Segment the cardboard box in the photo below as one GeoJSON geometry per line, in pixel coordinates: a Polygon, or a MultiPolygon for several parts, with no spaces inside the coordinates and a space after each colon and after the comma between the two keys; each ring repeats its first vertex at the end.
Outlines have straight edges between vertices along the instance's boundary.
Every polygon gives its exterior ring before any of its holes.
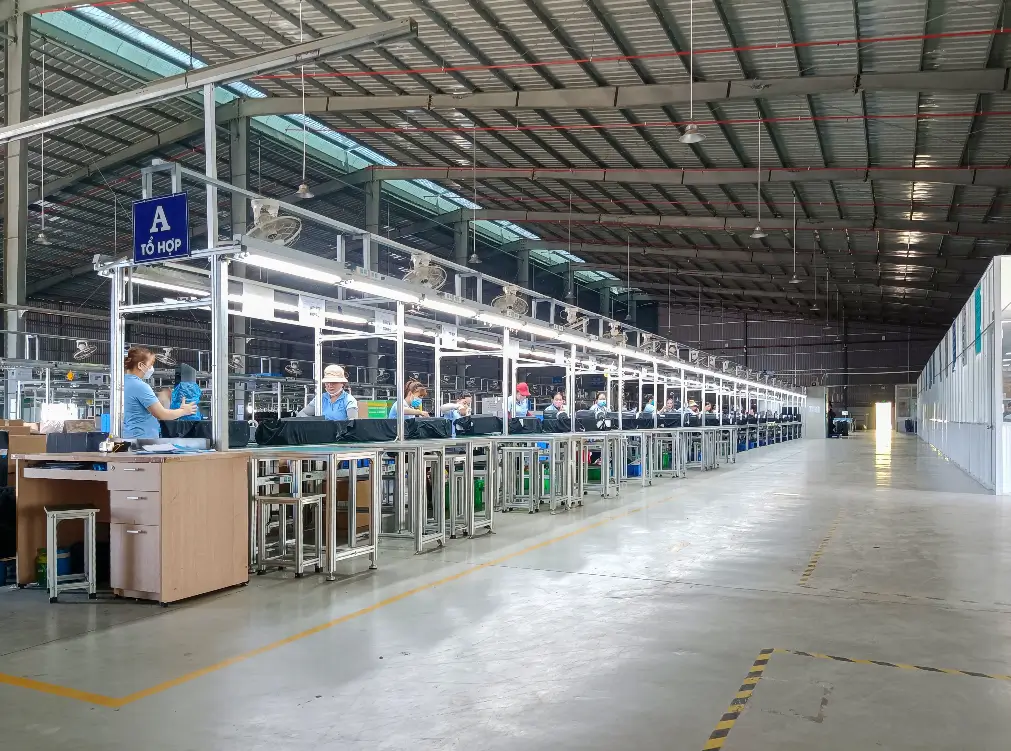
{"type": "MultiPolygon", "coordinates": [[[[371,516],[372,486],[370,479],[359,479],[356,484],[356,532],[363,533],[369,530],[371,516]]],[[[347,504],[349,492],[349,483],[345,480],[339,479],[335,491],[335,497],[338,503],[337,516],[337,533],[338,537],[337,544],[343,544],[347,536],[348,530],[348,513],[347,504]],[[343,501],[344,508],[339,507],[343,501]]]]}
{"type": "Polygon", "coordinates": [[[8,455],[11,456],[23,454],[31,454],[46,453],[47,435],[9,435],[8,442],[8,455]]]}
{"type": "Polygon", "coordinates": [[[83,433],[96,432],[97,429],[95,420],[67,420],[64,424],[63,433],[83,433]]]}
{"type": "Polygon", "coordinates": [[[0,428],[7,427],[15,426],[19,427],[24,425],[24,422],[21,420],[0,420],[0,428]]]}

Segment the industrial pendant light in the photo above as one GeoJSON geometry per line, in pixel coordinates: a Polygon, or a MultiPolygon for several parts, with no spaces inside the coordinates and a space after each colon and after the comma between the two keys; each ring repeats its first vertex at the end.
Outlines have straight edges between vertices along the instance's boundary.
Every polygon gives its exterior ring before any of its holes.
{"type": "Polygon", "coordinates": [[[694,122],[694,98],[693,94],[694,80],[694,7],[693,0],[690,0],[690,50],[689,54],[690,98],[690,113],[689,122],[685,129],[684,133],[679,137],[679,142],[690,145],[703,142],[706,138],[704,134],[699,131],[698,127],[694,122]]]}
{"type": "Polygon", "coordinates": [[[817,282],[818,278],[817,269],[817,256],[816,252],[813,256],[813,260],[812,279],[814,283],[814,300],[809,310],[812,312],[818,312],[820,309],[818,305],[818,295],[817,282]]]}
{"type": "Polygon", "coordinates": [[[476,123],[472,129],[472,172],[473,202],[471,228],[472,236],[472,252],[468,259],[468,264],[473,265],[478,265],[482,263],[481,259],[477,252],[477,232],[476,215],[478,194],[476,178],[476,123]]]}
{"type": "MultiPolygon", "coordinates": [[[[44,190],[45,172],[45,161],[44,150],[45,136],[44,132],[40,136],[40,185],[39,189],[40,203],[40,231],[37,235],[35,241],[38,245],[47,246],[52,244],[48,238],[45,231],[45,209],[46,203],[44,190]]],[[[41,62],[41,85],[42,99],[41,108],[43,118],[45,114],[46,85],[45,72],[46,56],[44,43],[43,48],[41,62]]]]}
{"type": "Polygon", "coordinates": [[[794,191],[793,196],[793,273],[789,283],[795,285],[800,283],[800,280],[797,276],[797,225],[796,210],[797,206],[796,193],[794,191]]]}
{"type": "MultiPolygon", "coordinates": [[[[307,181],[307,128],[305,98],[305,73],[303,64],[300,68],[301,96],[302,134],[302,180],[296,192],[295,197],[301,200],[311,199],[315,196],[311,191],[307,181]]],[[[303,40],[302,3],[300,0],[299,5],[299,38],[300,44],[303,40]]]]}
{"type": "Polygon", "coordinates": [[[761,191],[761,180],[762,176],[761,165],[761,131],[762,127],[761,118],[759,118],[758,125],[758,158],[757,181],[757,224],[750,236],[754,239],[758,239],[767,238],[767,233],[761,228],[761,206],[762,202],[761,191]]]}

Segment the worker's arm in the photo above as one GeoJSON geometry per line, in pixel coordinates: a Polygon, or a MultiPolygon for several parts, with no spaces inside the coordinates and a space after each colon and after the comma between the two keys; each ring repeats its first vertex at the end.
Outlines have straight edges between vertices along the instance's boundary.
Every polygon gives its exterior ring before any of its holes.
{"type": "Polygon", "coordinates": [[[316,417],[315,398],[313,398],[295,415],[298,417],[316,417]]]}
{"type": "Polygon", "coordinates": [[[349,396],[346,407],[347,419],[350,420],[354,420],[358,419],[359,415],[358,405],[357,400],[349,396]]]}
{"type": "Polygon", "coordinates": [[[454,411],[455,410],[460,409],[462,415],[464,414],[464,410],[458,404],[454,403],[449,403],[442,405],[439,409],[439,413],[443,416],[454,411]]]}
{"type": "Polygon", "coordinates": [[[194,414],[197,410],[197,405],[194,403],[188,403],[183,397],[180,408],[176,409],[171,409],[165,408],[158,400],[147,407],[148,411],[158,420],[170,421],[194,414]]]}

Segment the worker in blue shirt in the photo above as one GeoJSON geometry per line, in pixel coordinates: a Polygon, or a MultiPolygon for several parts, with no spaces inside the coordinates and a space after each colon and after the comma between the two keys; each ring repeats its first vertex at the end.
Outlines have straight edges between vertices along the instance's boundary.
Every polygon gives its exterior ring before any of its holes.
{"type": "Polygon", "coordinates": [[[454,438],[456,435],[456,420],[471,415],[472,393],[464,391],[457,397],[456,401],[441,405],[440,410],[441,414],[449,420],[451,425],[451,433],[454,438]]]}
{"type": "Polygon", "coordinates": [[[160,438],[159,420],[176,420],[196,413],[197,407],[196,403],[189,403],[183,398],[178,409],[169,409],[162,405],[147,381],[153,376],[155,358],[152,351],[143,347],[130,347],[124,362],[123,411],[123,425],[122,438],[160,438]]]}
{"type": "Polygon", "coordinates": [[[520,382],[516,384],[515,395],[509,398],[508,403],[508,409],[509,417],[518,418],[531,416],[533,413],[531,409],[529,400],[530,394],[529,388],[527,382],[520,382]]]}
{"type": "Polygon", "coordinates": [[[321,404],[318,408],[315,397],[296,415],[300,417],[321,417],[328,420],[343,421],[358,419],[358,404],[356,398],[349,392],[345,386],[348,382],[343,368],[338,365],[328,365],[324,370],[322,381],[322,385],[324,392],[321,396],[321,404]]]}
{"type": "MultiPolygon", "coordinates": [[[[429,417],[428,413],[422,409],[423,398],[427,396],[428,390],[424,385],[417,381],[411,380],[405,386],[405,394],[401,406],[405,419],[413,419],[417,417],[429,417]]],[[[398,403],[395,402],[391,407],[387,417],[390,419],[396,419],[398,412],[398,403]]]]}

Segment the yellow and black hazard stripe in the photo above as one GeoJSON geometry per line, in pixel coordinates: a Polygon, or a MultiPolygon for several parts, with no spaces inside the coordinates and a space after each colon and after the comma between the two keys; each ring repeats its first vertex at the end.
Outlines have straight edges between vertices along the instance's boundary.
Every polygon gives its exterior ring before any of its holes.
{"type": "Polygon", "coordinates": [[[801,586],[808,586],[808,582],[826,548],[840,523],[842,516],[842,511],[840,511],[830,528],[828,533],[823,539],[814,553],[801,576],[798,585],[801,586]]]}
{"type": "Polygon", "coordinates": [[[897,663],[879,660],[857,659],[818,653],[814,653],[796,650],[780,649],[774,649],[775,652],[855,664],[872,665],[908,670],[914,670],[926,672],[953,675],[961,675],[971,677],[1002,681],[1011,681],[1011,675],[993,674],[971,671],[911,664],[897,663]]]}
{"type": "Polygon", "coordinates": [[[703,748],[703,751],[709,751],[715,749],[721,749],[726,739],[738,718],[743,711],[763,675],[765,669],[775,649],[762,649],[726,712],[722,716],[703,748]]]}

